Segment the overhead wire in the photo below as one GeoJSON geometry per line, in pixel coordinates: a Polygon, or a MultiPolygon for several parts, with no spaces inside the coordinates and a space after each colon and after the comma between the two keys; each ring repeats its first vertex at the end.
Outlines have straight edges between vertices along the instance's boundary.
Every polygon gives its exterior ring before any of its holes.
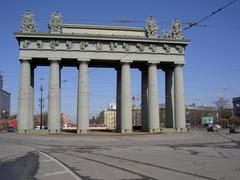
{"type": "Polygon", "coordinates": [[[218,13],[224,9],[228,7],[234,3],[238,1],[236,0],[232,0],[232,1],[228,3],[220,8],[212,12],[198,21],[194,23],[188,23],[188,27],[187,27],[183,29],[184,31],[198,25],[202,22],[214,15],[218,13]]]}

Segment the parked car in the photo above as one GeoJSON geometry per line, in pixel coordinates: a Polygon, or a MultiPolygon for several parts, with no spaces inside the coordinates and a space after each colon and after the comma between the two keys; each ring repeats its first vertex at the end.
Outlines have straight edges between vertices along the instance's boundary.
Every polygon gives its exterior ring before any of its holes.
{"type": "Polygon", "coordinates": [[[16,129],[13,127],[8,127],[7,130],[7,132],[15,132],[16,129]]]}
{"type": "Polygon", "coordinates": [[[219,126],[213,125],[214,124],[209,124],[207,127],[207,131],[210,132],[218,132],[219,128],[220,130],[219,126]]]}
{"type": "Polygon", "coordinates": [[[231,133],[235,134],[233,133],[240,133],[240,128],[236,126],[232,125],[231,125],[229,129],[229,133],[231,134],[231,133]]]}

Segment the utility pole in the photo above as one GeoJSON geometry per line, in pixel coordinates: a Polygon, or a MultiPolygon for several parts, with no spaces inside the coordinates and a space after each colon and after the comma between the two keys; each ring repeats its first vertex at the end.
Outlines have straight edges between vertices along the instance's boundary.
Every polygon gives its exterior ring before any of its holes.
{"type": "Polygon", "coordinates": [[[43,124],[42,119],[42,113],[44,106],[44,100],[42,96],[43,94],[43,88],[41,84],[40,91],[41,95],[39,100],[40,104],[39,103],[40,109],[40,129],[42,129],[42,122],[43,124]]]}

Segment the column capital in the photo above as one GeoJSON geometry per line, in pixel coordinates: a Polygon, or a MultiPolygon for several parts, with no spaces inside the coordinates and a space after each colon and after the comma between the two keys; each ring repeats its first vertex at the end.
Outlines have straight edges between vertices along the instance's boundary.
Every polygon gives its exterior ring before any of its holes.
{"type": "Polygon", "coordinates": [[[77,59],[78,63],[84,62],[88,63],[92,60],[88,58],[79,58],[77,59]]]}
{"type": "Polygon", "coordinates": [[[184,66],[186,64],[184,63],[180,62],[182,63],[176,62],[174,62],[174,65],[177,66],[184,66]]]}
{"type": "Polygon", "coordinates": [[[122,59],[121,58],[120,63],[133,63],[133,61],[128,59],[122,59]]]}
{"type": "Polygon", "coordinates": [[[148,62],[147,60],[148,64],[160,64],[160,61],[153,60],[149,60],[148,62]]]}
{"type": "Polygon", "coordinates": [[[33,59],[30,57],[26,57],[20,56],[19,59],[19,61],[31,61],[33,59]]]}
{"type": "Polygon", "coordinates": [[[54,57],[53,58],[49,58],[47,59],[51,62],[60,62],[61,60],[61,58],[54,57]]]}

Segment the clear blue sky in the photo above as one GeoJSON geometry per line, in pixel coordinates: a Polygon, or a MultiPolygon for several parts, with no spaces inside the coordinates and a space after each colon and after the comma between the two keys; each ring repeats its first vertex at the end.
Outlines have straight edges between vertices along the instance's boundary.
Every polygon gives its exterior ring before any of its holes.
{"type": "MultiPolygon", "coordinates": [[[[65,23],[96,24],[137,26],[144,26],[144,21],[147,17],[152,16],[156,17],[159,21],[160,31],[169,29],[171,21],[176,18],[183,22],[195,22],[232,0],[203,0],[199,1],[189,0],[125,0],[118,1],[108,0],[44,0],[39,1],[31,0],[2,0],[0,4],[0,69],[4,77],[4,88],[12,94],[11,105],[12,113],[17,112],[19,80],[18,44],[12,33],[20,31],[21,16],[25,11],[30,10],[35,14],[39,32],[44,32],[48,31],[47,27],[49,16],[51,13],[57,10],[63,14],[65,23]],[[126,19],[138,21],[134,23],[114,23],[111,21],[119,19],[126,19]]],[[[184,66],[185,86],[185,100],[186,104],[190,104],[194,102],[198,105],[213,105],[213,103],[220,95],[230,99],[236,96],[240,96],[240,85],[239,81],[240,69],[240,60],[239,56],[240,50],[240,1],[237,2],[202,23],[208,27],[195,27],[184,32],[185,38],[191,40],[191,44],[186,48],[186,65],[184,66]]],[[[89,73],[90,99],[90,115],[95,115],[107,106],[108,102],[115,102],[116,80],[116,72],[112,69],[98,69],[90,68],[89,73]]],[[[61,73],[62,77],[62,112],[66,113],[74,122],[76,115],[77,79],[77,68],[63,68],[61,73]]],[[[48,77],[49,71],[48,67],[38,67],[35,71],[35,113],[39,112],[38,104],[40,83],[44,85],[44,96],[46,100],[48,89],[48,77]]],[[[140,96],[140,72],[137,70],[132,70],[132,95],[140,96]]],[[[164,73],[159,69],[159,102],[164,104],[164,73]]],[[[47,103],[45,109],[47,111],[47,103]]]]}

